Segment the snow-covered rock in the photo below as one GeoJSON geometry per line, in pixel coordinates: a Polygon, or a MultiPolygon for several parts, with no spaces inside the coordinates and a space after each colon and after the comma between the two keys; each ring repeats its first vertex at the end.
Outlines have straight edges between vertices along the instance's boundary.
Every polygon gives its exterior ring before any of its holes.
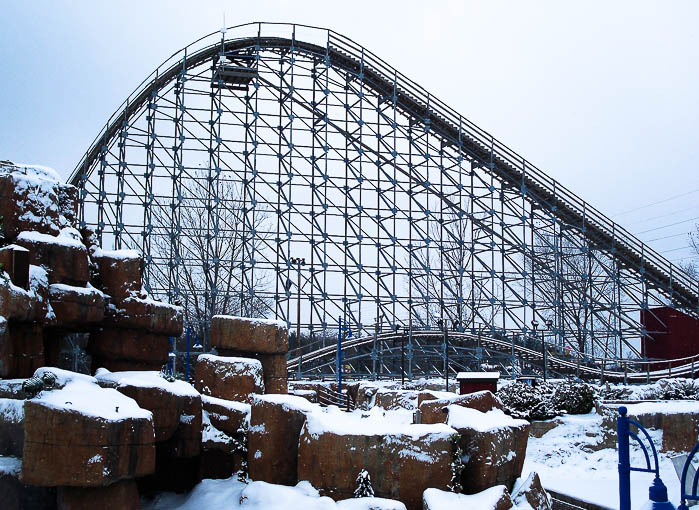
{"type": "Polygon", "coordinates": [[[26,401],[24,407],[25,419],[24,424],[25,434],[22,479],[26,484],[44,486],[105,486],[122,479],[146,475],[153,472],[155,465],[155,454],[153,420],[152,413],[139,407],[135,401],[114,389],[101,388],[93,377],[54,368],[42,368],[36,371],[35,376],[40,377],[46,371],[52,372],[57,378],[56,385],[58,389],[44,390],[37,397],[26,401]]]}
{"type": "Polygon", "coordinates": [[[262,319],[254,319],[224,315],[217,315],[212,318],[210,332],[212,345],[222,352],[229,350],[241,352],[249,352],[271,354],[285,354],[288,350],[288,332],[285,323],[281,321],[262,319]]]}
{"type": "Polygon", "coordinates": [[[250,402],[254,394],[262,394],[265,390],[263,379],[262,365],[258,360],[247,358],[217,356],[208,354],[203,354],[198,357],[196,365],[196,375],[195,386],[201,394],[227,400],[233,400],[245,402],[250,402]]]}
{"type": "Polygon", "coordinates": [[[248,458],[250,478],[256,480],[291,485],[298,481],[297,470],[299,437],[307,416],[320,407],[300,397],[289,395],[256,395],[252,398],[250,421],[250,427],[248,433],[248,458]]]}
{"type": "Polygon", "coordinates": [[[375,495],[400,500],[410,510],[421,509],[423,491],[429,487],[447,488],[451,475],[450,465],[455,454],[454,429],[444,424],[426,425],[401,424],[385,418],[377,413],[364,417],[357,413],[346,413],[331,407],[323,411],[317,411],[308,415],[299,440],[298,467],[298,479],[309,480],[313,486],[336,499],[348,498],[352,496],[357,485],[356,480],[358,474],[363,468],[370,474],[375,495]]]}
{"type": "Polygon", "coordinates": [[[506,415],[501,409],[493,409],[485,413],[478,410],[457,405],[449,405],[447,424],[457,430],[460,437],[459,444],[463,452],[464,466],[461,481],[464,491],[470,493],[480,492],[499,483],[510,487],[521,474],[527,445],[529,423],[525,420],[518,420],[506,415]]]}

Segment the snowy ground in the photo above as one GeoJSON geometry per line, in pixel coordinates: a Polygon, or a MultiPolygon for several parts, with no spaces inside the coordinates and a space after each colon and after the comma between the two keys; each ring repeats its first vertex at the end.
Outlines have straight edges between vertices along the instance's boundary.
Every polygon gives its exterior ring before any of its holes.
{"type": "Polygon", "coordinates": [[[376,498],[363,498],[340,501],[336,503],[328,497],[323,497],[307,482],[300,482],[294,487],[270,484],[258,481],[245,484],[234,478],[219,480],[203,480],[190,493],[181,495],[169,493],[162,494],[150,501],[146,500],[142,502],[142,510],[199,510],[203,509],[286,510],[292,509],[315,510],[370,510],[380,502],[382,510],[405,510],[405,506],[399,502],[376,498]]]}
{"type": "MultiPolygon", "coordinates": [[[[612,508],[618,508],[618,454],[616,448],[599,449],[598,444],[601,440],[601,417],[594,412],[586,415],[573,415],[560,418],[564,423],[550,431],[539,439],[530,437],[522,476],[526,476],[528,472],[535,471],[539,474],[543,485],[547,488],[559,492],[593,503],[612,508]]],[[[672,463],[666,454],[659,453],[661,478],[667,487],[669,500],[679,506],[679,482],[672,463]]],[[[653,475],[648,473],[631,472],[632,508],[637,508],[648,499],[648,489],[653,479],[653,475]]],[[[645,466],[645,461],[640,450],[632,440],[632,466],[645,466]]],[[[659,449],[662,442],[662,432],[650,430],[656,449],[659,449]]]]}

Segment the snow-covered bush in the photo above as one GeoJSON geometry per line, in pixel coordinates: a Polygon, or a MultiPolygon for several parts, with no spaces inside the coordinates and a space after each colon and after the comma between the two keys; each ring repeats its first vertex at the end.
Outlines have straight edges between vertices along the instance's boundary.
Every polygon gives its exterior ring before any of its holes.
{"type": "Polygon", "coordinates": [[[624,400],[632,398],[633,390],[627,386],[619,385],[611,385],[608,383],[597,388],[597,398],[600,400],[624,400]]]}
{"type": "Polygon", "coordinates": [[[516,418],[531,420],[543,420],[552,418],[561,414],[561,410],[556,407],[554,395],[555,395],[555,390],[551,384],[545,383],[540,384],[535,387],[530,386],[524,383],[513,383],[502,387],[498,390],[497,395],[504,407],[506,413],[516,418]]]}
{"type": "Polygon", "coordinates": [[[587,414],[593,409],[596,395],[593,386],[585,383],[567,382],[555,385],[553,395],[554,403],[554,407],[569,414],[587,414]]]}
{"type": "Polygon", "coordinates": [[[362,469],[357,476],[356,481],[358,485],[354,492],[354,497],[357,498],[370,497],[374,497],[374,490],[371,483],[371,479],[369,473],[364,469],[362,469]]]}
{"type": "Polygon", "coordinates": [[[661,379],[655,384],[643,393],[642,397],[646,400],[690,400],[699,399],[699,386],[694,380],[685,378],[672,378],[670,379],[661,379]]]}

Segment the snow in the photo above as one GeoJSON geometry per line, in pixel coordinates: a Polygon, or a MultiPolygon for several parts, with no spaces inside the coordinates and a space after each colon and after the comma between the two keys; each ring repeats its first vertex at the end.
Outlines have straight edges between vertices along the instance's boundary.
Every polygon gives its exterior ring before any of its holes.
{"type": "Polygon", "coordinates": [[[49,287],[50,294],[54,296],[66,293],[77,293],[86,296],[94,297],[96,298],[100,297],[104,297],[103,292],[93,287],[88,283],[88,286],[84,287],[80,287],[63,284],[51,284],[49,287]]]}
{"type": "Polygon", "coordinates": [[[406,510],[405,505],[399,501],[389,499],[374,497],[364,497],[342,500],[337,502],[335,507],[339,510],[406,510]]]}
{"type": "Polygon", "coordinates": [[[49,167],[40,165],[31,164],[13,163],[12,166],[0,165],[0,172],[5,174],[10,173],[16,175],[20,175],[26,178],[47,181],[54,183],[58,183],[62,181],[58,173],[53,169],[49,167]]]}
{"type": "Polygon", "coordinates": [[[24,418],[24,401],[16,399],[0,398],[0,417],[2,421],[16,423],[22,422],[24,418]]]}
{"type": "Polygon", "coordinates": [[[494,409],[484,413],[475,409],[464,407],[457,405],[449,405],[447,424],[455,428],[468,428],[483,432],[511,427],[525,426],[529,423],[525,420],[515,419],[507,415],[500,409],[494,409]]]}
{"type": "Polygon", "coordinates": [[[95,378],[89,376],[51,367],[37,369],[34,375],[39,378],[46,370],[57,376],[57,385],[63,389],[45,389],[31,401],[36,402],[51,408],[68,411],[74,411],[84,415],[109,421],[120,421],[128,419],[152,419],[151,412],[140,408],[134,400],[113,389],[99,387],[95,378]]]}
{"type": "Polygon", "coordinates": [[[209,403],[209,404],[221,406],[231,410],[247,414],[249,416],[251,408],[251,405],[243,402],[241,402],[223,399],[206,395],[201,396],[203,404],[209,403]]]}
{"type": "Polygon", "coordinates": [[[624,404],[628,411],[628,416],[637,416],[649,414],[699,414],[699,401],[691,400],[673,400],[671,401],[643,402],[632,404],[624,404]]]}
{"type": "Polygon", "coordinates": [[[202,409],[202,443],[206,443],[208,442],[215,443],[230,444],[232,438],[212,425],[207,411],[202,409]]]}
{"type": "MultiPolygon", "coordinates": [[[[581,500],[606,507],[618,507],[618,454],[616,445],[612,448],[603,448],[602,417],[594,412],[586,415],[569,415],[557,418],[563,423],[539,438],[529,437],[526,456],[522,473],[524,479],[532,470],[538,473],[544,488],[572,496],[581,500]]],[[[660,472],[662,480],[666,484],[670,501],[678,505],[679,483],[672,463],[668,456],[659,451],[660,472]]],[[[648,489],[652,482],[654,475],[650,473],[631,472],[632,507],[636,508],[643,502],[648,501],[648,489]]],[[[641,451],[635,441],[631,441],[631,463],[636,466],[645,466],[645,460],[641,451]]],[[[648,430],[658,451],[662,441],[662,431],[648,430]]]]}
{"type": "Polygon", "coordinates": [[[34,231],[23,231],[18,235],[17,240],[32,243],[54,244],[69,247],[78,248],[86,251],[86,249],[82,242],[73,238],[72,236],[63,235],[53,236],[48,234],[44,234],[34,231]]]}
{"type": "Polygon", "coordinates": [[[253,402],[256,403],[268,402],[282,405],[285,410],[295,410],[309,413],[321,409],[319,405],[311,403],[306,399],[295,395],[275,394],[267,394],[265,395],[254,395],[253,402]]]}
{"type": "Polygon", "coordinates": [[[199,393],[192,385],[184,381],[178,380],[171,382],[160,376],[160,373],[156,371],[133,371],[111,372],[104,368],[99,368],[95,375],[95,379],[99,382],[108,384],[113,387],[128,386],[144,388],[157,388],[172,394],[183,397],[198,397],[199,393]]]}
{"type": "Polygon", "coordinates": [[[242,374],[254,377],[256,386],[264,388],[262,376],[263,372],[261,362],[257,359],[237,357],[226,357],[209,354],[203,354],[198,356],[197,363],[210,363],[214,365],[217,377],[222,378],[242,374]]]}
{"type": "Polygon", "coordinates": [[[23,459],[9,456],[0,456],[0,475],[14,475],[19,476],[22,468],[22,460],[23,459]]]}
{"type": "Polygon", "coordinates": [[[325,433],[354,436],[361,435],[380,435],[393,436],[399,441],[409,438],[413,440],[430,441],[441,438],[448,438],[457,432],[446,424],[414,424],[404,422],[403,413],[392,411],[384,413],[364,413],[358,412],[348,413],[341,411],[335,407],[320,408],[313,406],[318,410],[308,416],[304,428],[310,435],[316,438],[325,433]]]}
{"type": "Polygon", "coordinates": [[[459,494],[432,488],[426,489],[423,494],[423,499],[427,507],[431,510],[462,510],[466,509],[493,510],[496,508],[496,504],[508,489],[503,485],[498,485],[472,495],[459,494]]]}
{"type": "Polygon", "coordinates": [[[286,321],[260,318],[255,318],[243,317],[228,315],[215,315],[212,319],[231,320],[241,321],[249,323],[252,327],[261,326],[274,326],[280,329],[286,329],[286,321]]]}
{"type": "Polygon", "coordinates": [[[145,304],[159,307],[164,308],[169,308],[173,310],[177,313],[181,313],[183,307],[174,305],[153,299],[149,294],[142,290],[138,292],[138,295],[133,295],[124,299],[124,303],[135,302],[140,302],[145,304]]]}
{"type": "Polygon", "coordinates": [[[456,378],[458,380],[498,380],[500,377],[500,372],[458,372],[456,378]]]}
{"type": "Polygon", "coordinates": [[[139,251],[131,249],[113,250],[107,250],[94,246],[91,251],[92,258],[106,258],[120,260],[134,259],[138,259],[142,256],[139,251]]]}

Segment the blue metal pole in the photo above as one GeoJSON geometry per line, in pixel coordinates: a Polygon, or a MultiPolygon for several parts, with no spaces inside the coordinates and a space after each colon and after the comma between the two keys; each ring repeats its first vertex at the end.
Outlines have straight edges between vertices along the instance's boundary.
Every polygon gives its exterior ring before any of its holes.
{"type": "Polygon", "coordinates": [[[338,392],[341,393],[342,391],[342,353],[341,349],[342,331],[342,317],[339,317],[338,320],[339,324],[338,339],[338,392]]]}
{"type": "Polygon", "coordinates": [[[169,337],[170,347],[170,351],[168,357],[168,368],[170,375],[174,375],[173,372],[173,358],[172,354],[174,353],[173,342],[173,337],[169,337]]]}
{"type": "Polygon", "coordinates": [[[186,334],[186,381],[189,382],[190,380],[189,374],[190,370],[190,329],[191,328],[187,327],[186,334]]]}
{"type": "Polygon", "coordinates": [[[630,473],[629,434],[629,424],[627,416],[627,408],[623,406],[619,408],[619,416],[617,420],[618,446],[619,464],[618,462],[619,482],[619,510],[631,510],[630,481],[630,473]]]}

